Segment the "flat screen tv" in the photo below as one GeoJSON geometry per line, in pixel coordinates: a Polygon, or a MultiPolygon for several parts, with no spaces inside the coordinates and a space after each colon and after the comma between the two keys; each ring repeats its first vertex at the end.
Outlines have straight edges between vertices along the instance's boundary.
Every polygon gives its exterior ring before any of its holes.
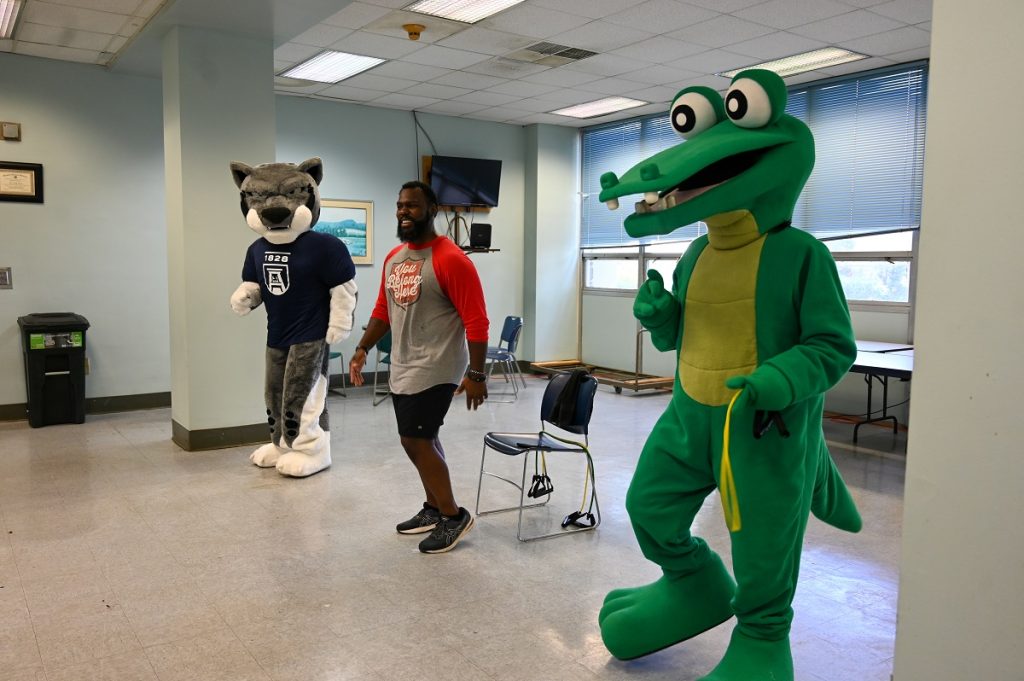
{"type": "Polygon", "coordinates": [[[442,156],[435,156],[431,159],[430,184],[437,196],[439,204],[443,206],[465,207],[476,206],[496,207],[498,203],[499,187],[502,161],[497,160],[442,156]]]}

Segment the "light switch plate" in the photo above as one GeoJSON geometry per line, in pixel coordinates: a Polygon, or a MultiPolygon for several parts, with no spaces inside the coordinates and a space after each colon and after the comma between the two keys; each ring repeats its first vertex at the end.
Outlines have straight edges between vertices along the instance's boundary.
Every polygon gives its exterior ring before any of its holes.
{"type": "Polygon", "coordinates": [[[8,267],[2,267],[0,270],[0,289],[12,289],[13,285],[12,268],[8,267]]]}
{"type": "Polygon", "coordinates": [[[10,122],[0,122],[0,137],[7,141],[21,141],[21,127],[20,123],[10,122]]]}

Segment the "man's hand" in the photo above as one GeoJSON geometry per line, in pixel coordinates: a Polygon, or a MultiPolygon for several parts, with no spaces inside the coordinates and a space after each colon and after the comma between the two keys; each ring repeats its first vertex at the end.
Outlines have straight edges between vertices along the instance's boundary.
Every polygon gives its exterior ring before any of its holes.
{"type": "Polygon", "coordinates": [[[674,297],[665,289],[662,274],[654,269],[650,269],[648,273],[648,278],[639,289],[633,305],[634,316],[642,323],[649,322],[658,323],[676,304],[674,297]]]}
{"type": "Polygon", "coordinates": [[[367,359],[366,352],[361,348],[357,348],[354,353],[349,363],[350,379],[351,383],[357,387],[362,386],[364,382],[362,371],[367,359]]]}
{"type": "Polygon", "coordinates": [[[455,392],[456,396],[465,392],[466,396],[468,410],[476,410],[485,401],[488,396],[486,381],[479,382],[473,381],[467,377],[464,377],[461,384],[455,392]]]}

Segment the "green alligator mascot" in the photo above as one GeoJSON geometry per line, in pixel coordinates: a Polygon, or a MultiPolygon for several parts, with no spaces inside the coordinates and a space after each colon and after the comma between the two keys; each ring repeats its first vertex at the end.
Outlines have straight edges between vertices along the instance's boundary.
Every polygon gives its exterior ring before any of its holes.
{"type": "Polygon", "coordinates": [[[790,225],[796,201],[814,165],[814,142],[804,123],[784,113],[787,95],[783,80],[771,71],[752,69],[736,74],[724,99],[710,87],[687,87],[677,95],[670,110],[671,124],[686,141],[643,161],[618,178],[613,172],[602,175],[600,199],[614,210],[621,196],[644,195],[624,224],[631,237],[664,234],[697,221],[705,222],[709,233],[693,241],[676,266],[670,293],[653,269],[637,294],[633,311],[660,351],[678,350],[673,398],[644,446],[625,503],[643,554],[662,568],[663,576],[652,584],[609,592],[598,617],[605,646],[618,659],[636,658],[688,639],[735,616],[738,620],[723,660],[701,681],[792,681],[794,676],[789,637],[802,542],[809,513],[838,528],[856,533],[861,527],[860,515],[826,447],[822,430],[823,394],[846,374],[857,354],[849,314],[833,259],[824,244],[790,225]],[[718,487],[730,535],[735,581],[710,546],[689,531],[705,497],[718,487]]]}

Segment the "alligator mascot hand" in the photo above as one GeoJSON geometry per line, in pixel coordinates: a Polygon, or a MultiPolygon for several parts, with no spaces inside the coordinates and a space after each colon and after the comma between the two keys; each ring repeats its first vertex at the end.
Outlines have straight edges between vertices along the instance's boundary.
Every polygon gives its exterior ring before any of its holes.
{"type": "Polygon", "coordinates": [[[789,637],[802,542],[809,512],[835,527],[856,533],[861,527],[860,515],[827,450],[822,432],[823,394],[846,374],[857,354],[848,309],[829,249],[807,233],[790,226],[796,200],[813,167],[814,147],[811,131],[800,121],[784,113],[787,93],[782,79],[770,71],[750,69],[735,76],[725,98],[707,87],[686,87],[676,96],[669,113],[673,127],[685,141],[638,164],[618,179],[613,172],[602,175],[600,199],[614,209],[620,196],[644,194],[623,225],[632,237],[663,234],[696,221],[705,221],[709,233],[695,240],[678,262],[669,295],[655,271],[638,295],[634,311],[658,349],[679,351],[673,398],[644,446],[625,503],[643,554],[662,568],[663,576],[652,584],[609,592],[598,617],[607,650],[620,659],[635,658],[685,640],[736,616],[737,622],[724,658],[702,681],[791,681],[794,677],[789,637]],[[689,531],[706,495],[718,487],[730,533],[735,581],[709,546],[689,531]]]}
{"type": "Polygon", "coordinates": [[[329,344],[343,341],[351,332],[357,295],[354,264],[345,245],[336,237],[310,231],[320,216],[319,186],[323,170],[320,158],[312,158],[300,164],[272,163],[253,167],[234,161],[229,166],[241,194],[241,209],[249,227],[261,236],[247,251],[242,272],[242,283],[230,298],[231,309],[242,316],[262,303],[266,305],[268,325],[265,378],[265,400],[272,441],[256,449],[249,458],[259,467],[275,467],[283,475],[305,478],[331,465],[327,403],[329,344]]]}

